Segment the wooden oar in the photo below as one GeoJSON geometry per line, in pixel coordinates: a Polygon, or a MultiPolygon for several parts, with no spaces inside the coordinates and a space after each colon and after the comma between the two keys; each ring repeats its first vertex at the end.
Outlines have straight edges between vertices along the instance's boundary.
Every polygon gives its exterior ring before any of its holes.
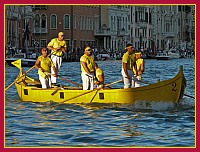
{"type": "MultiPolygon", "coordinates": [[[[56,76],[59,78],[60,78],[60,79],[65,81],[76,85],[80,87],[81,89],[82,85],[78,83],[77,83],[66,78],[61,77],[62,76],[56,76]]],[[[52,75],[53,75],[53,74],[46,72],[47,74],[52,75]]]]}
{"type": "Polygon", "coordinates": [[[185,94],[183,95],[194,99],[195,99],[195,97],[185,94]]]}
{"type": "Polygon", "coordinates": [[[59,90],[61,90],[62,87],[59,87],[57,88],[56,89],[53,93],[50,94],[52,95],[56,94],[59,90]]]}
{"type": "Polygon", "coordinates": [[[12,83],[4,90],[6,91],[14,84],[21,78],[23,77],[35,67],[35,65],[33,66],[29,69],[21,76],[15,79],[16,80],[12,82],[14,83],[12,83]]]}
{"type": "Polygon", "coordinates": [[[87,92],[85,92],[74,97],[68,99],[62,102],[64,103],[70,100],[72,100],[79,97],[92,92],[96,90],[90,90],[87,92]]]}
{"type": "Polygon", "coordinates": [[[92,99],[91,99],[90,103],[92,103],[93,100],[98,92],[101,88],[100,87],[97,91],[96,89],[96,92],[92,99]]]}
{"type": "Polygon", "coordinates": [[[80,87],[82,87],[82,85],[78,83],[72,81],[66,78],[63,78],[59,76],[56,77],[61,78],[59,79],[63,80],[76,85],[80,87]]]}
{"type": "Polygon", "coordinates": [[[117,83],[122,82],[122,79],[108,84],[103,85],[107,87],[109,86],[117,83]]]}

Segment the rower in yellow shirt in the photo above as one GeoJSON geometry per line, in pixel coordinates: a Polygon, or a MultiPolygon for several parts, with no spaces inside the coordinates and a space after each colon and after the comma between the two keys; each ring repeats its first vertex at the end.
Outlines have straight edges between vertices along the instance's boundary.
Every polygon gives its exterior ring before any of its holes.
{"type": "Polygon", "coordinates": [[[37,59],[35,64],[35,68],[38,69],[39,79],[41,83],[43,89],[44,88],[51,88],[51,78],[50,80],[51,75],[50,70],[51,72],[51,67],[53,68],[54,72],[54,76],[57,77],[56,70],[55,66],[51,59],[47,56],[47,49],[45,48],[44,47],[41,51],[42,55],[37,58],[39,59],[37,59]]]}
{"type": "Polygon", "coordinates": [[[123,77],[124,85],[124,89],[129,88],[133,88],[134,86],[132,79],[133,79],[134,75],[133,70],[133,66],[134,68],[136,60],[135,58],[135,54],[133,52],[134,48],[132,44],[128,43],[126,46],[126,53],[123,55],[122,60],[122,70],[121,72],[123,77]]]}
{"type": "Polygon", "coordinates": [[[91,56],[92,52],[90,51],[92,51],[90,47],[88,46],[86,46],[84,50],[85,50],[85,53],[82,57],[81,55],[80,61],[81,69],[82,73],[81,74],[83,86],[83,90],[93,90],[94,86],[94,77],[95,67],[95,63],[93,57],[91,56]]]}
{"type": "MultiPolygon", "coordinates": [[[[64,51],[65,53],[67,49],[65,48],[67,48],[66,41],[64,39],[64,34],[63,32],[59,32],[58,35],[58,37],[57,38],[53,38],[48,44],[47,48],[50,50],[51,50],[51,58],[56,68],[57,72],[58,72],[61,66],[62,62],[62,55],[64,51]]],[[[56,83],[56,77],[52,76],[51,79],[52,83],[56,83]]],[[[52,70],[51,68],[51,73],[54,74],[53,68],[52,70]]]]}
{"type": "Polygon", "coordinates": [[[136,61],[136,65],[137,66],[133,67],[134,77],[133,79],[134,87],[140,87],[140,81],[142,80],[142,76],[141,76],[144,71],[144,59],[140,58],[142,57],[142,52],[140,51],[136,51],[135,53],[136,61]]]}
{"type": "Polygon", "coordinates": [[[95,76],[94,83],[94,87],[99,88],[103,88],[104,86],[104,75],[103,71],[99,68],[97,63],[94,64],[96,64],[95,69],[95,76]]]}

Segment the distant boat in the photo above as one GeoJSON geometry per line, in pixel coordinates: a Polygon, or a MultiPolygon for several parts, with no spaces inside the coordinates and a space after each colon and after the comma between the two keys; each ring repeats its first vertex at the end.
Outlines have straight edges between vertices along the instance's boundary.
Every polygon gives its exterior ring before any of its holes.
{"type": "Polygon", "coordinates": [[[170,57],[170,59],[177,59],[181,57],[179,51],[175,49],[171,48],[173,49],[170,49],[168,53],[170,57]]]}
{"type": "Polygon", "coordinates": [[[180,58],[180,56],[179,51],[178,51],[175,49],[171,49],[169,50],[159,51],[155,57],[157,60],[163,60],[176,59],[180,58]]]}
{"type": "Polygon", "coordinates": [[[98,54],[96,57],[98,61],[102,61],[109,60],[110,59],[110,55],[106,53],[101,53],[103,54],[98,54]]]}
{"type": "Polygon", "coordinates": [[[159,51],[155,57],[157,60],[166,60],[170,59],[168,52],[169,51],[164,51],[166,50],[162,51],[159,51]]]}
{"type": "Polygon", "coordinates": [[[32,59],[26,58],[26,54],[24,53],[18,53],[20,54],[15,54],[14,56],[10,58],[6,58],[5,60],[8,65],[11,66],[15,66],[11,63],[17,60],[21,59],[21,66],[24,67],[30,67],[34,65],[35,65],[36,59],[30,58],[32,59]]]}

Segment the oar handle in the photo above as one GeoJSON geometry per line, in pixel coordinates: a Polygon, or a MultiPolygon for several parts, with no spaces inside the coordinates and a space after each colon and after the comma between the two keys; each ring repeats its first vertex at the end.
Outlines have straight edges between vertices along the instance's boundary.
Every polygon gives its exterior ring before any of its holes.
{"type": "Polygon", "coordinates": [[[113,84],[115,84],[123,81],[121,80],[123,79],[116,81],[105,85],[103,85],[107,87],[113,84]]]}
{"type": "Polygon", "coordinates": [[[82,85],[78,83],[72,81],[66,78],[63,78],[59,76],[56,76],[62,80],[64,80],[68,82],[76,85],[80,87],[82,87],[82,85]]]}

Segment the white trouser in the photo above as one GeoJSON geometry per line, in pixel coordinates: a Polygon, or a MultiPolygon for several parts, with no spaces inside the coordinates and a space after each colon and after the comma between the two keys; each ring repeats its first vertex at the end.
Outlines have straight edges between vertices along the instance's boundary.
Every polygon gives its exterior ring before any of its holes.
{"type": "MultiPolygon", "coordinates": [[[[51,55],[51,59],[53,62],[55,66],[57,73],[58,75],[58,72],[60,69],[62,62],[62,57],[54,56],[56,55],[51,55]]],[[[52,83],[56,83],[56,76],[55,78],[53,68],[51,68],[51,72],[52,76],[51,77],[51,81],[52,83]]]]}
{"type": "Polygon", "coordinates": [[[39,79],[41,83],[43,89],[44,88],[51,88],[51,81],[50,77],[45,78],[39,75],[39,79]]]}
{"type": "Polygon", "coordinates": [[[140,87],[140,84],[141,76],[138,76],[134,75],[132,83],[133,83],[134,87],[140,87]]]}
{"type": "Polygon", "coordinates": [[[82,78],[83,88],[83,90],[93,90],[94,86],[94,75],[93,74],[89,75],[87,73],[83,72],[81,74],[82,78]]]}
{"type": "Polygon", "coordinates": [[[130,88],[134,88],[134,84],[132,80],[133,80],[134,74],[133,76],[133,71],[131,70],[127,70],[128,74],[130,77],[130,79],[128,79],[126,74],[125,73],[123,67],[121,72],[123,77],[124,85],[124,89],[132,87],[130,88]]]}

